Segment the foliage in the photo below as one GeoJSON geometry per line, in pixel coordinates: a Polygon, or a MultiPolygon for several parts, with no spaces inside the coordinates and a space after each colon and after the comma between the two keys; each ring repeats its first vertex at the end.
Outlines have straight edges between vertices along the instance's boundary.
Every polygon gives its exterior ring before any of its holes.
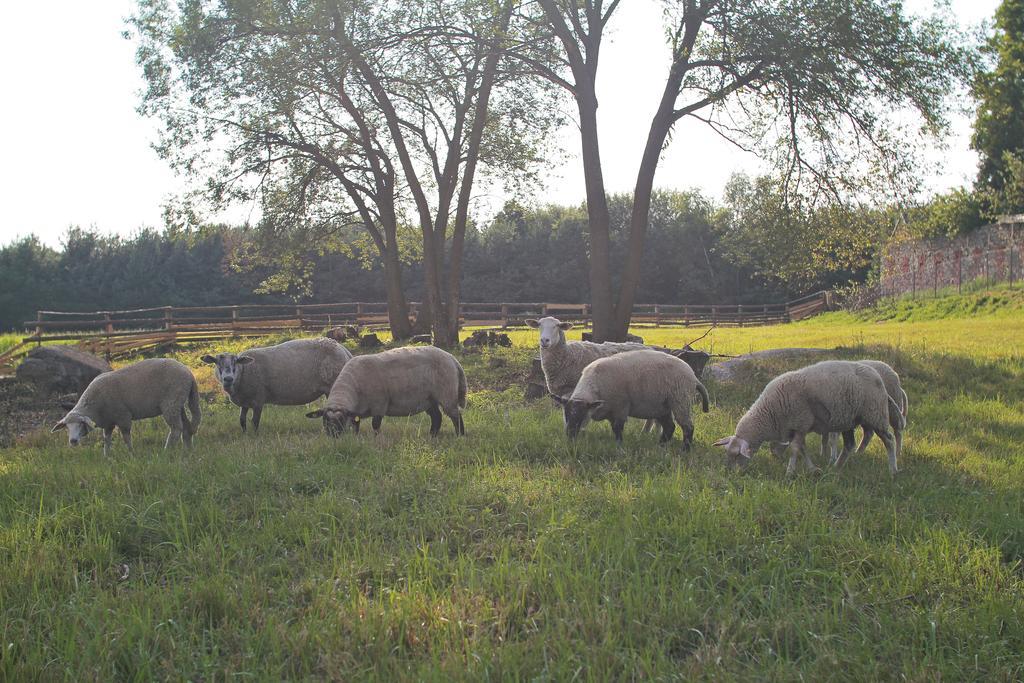
{"type": "Polygon", "coordinates": [[[1024,152],[1024,81],[1020,78],[1024,68],[1024,0],[1003,0],[996,13],[994,31],[982,51],[994,64],[991,69],[979,73],[975,80],[973,94],[979,102],[972,141],[972,146],[981,156],[978,178],[978,187],[1001,191],[1010,177],[1010,161],[1024,152]]]}
{"type": "MultiPolygon", "coordinates": [[[[0,454],[0,677],[6,680],[200,678],[451,680],[456,679],[834,679],[1019,679],[1024,638],[1024,520],[1020,502],[1024,385],[1020,354],[1024,325],[1017,315],[876,323],[837,313],[789,326],[714,330],[715,350],[730,353],[775,346],[845,345],[841,357],[878,357],[895,364],[912,399],[902,474],[890,481],[879,446],[852,460],[844,472],[786,479],[783,466],[762,452],[747,473],[727,472],[711,442],[731,429],[769,376],[790,366],[761,366],[749,386],[712,385],[713,412],[697,415],[696,447],[690,455],[657,446],[655,437],[627,427],[626,450],[617,451],[604,424],[594,424],[574,446],[563,438],[560,414],[548,404],[521,405],[519,388],[474,386],[466,415],[468,438],[428,440],[424,416],[385,420],[382,434],[330,440],[297,408],[268,408],[259,439],[241,438],[232,407],[211,393],[195,452],[161,451],[164,429],[153,420],[134,429],[138,452],[129,455],[119,443],[106,459],[95,442],[71,452],[58,436],[42,433],[0,454]]],[[[462,356],[471,382],[501,361],[525,374],[537,334],[523,332],[524,348],[462,356]]],[[[664,343],[693,330],[643,330],[664,343]]]]}
{"type": "Polygon", "coordinates": [[[921,238],[944,236],[952,237],[969,233],[984,224],[983,216],[986,212],[987,201],[983,192],[963,188],[955,188],[946,193],[936,195],[924,204],[905,210],[905,231],[908,237],[921,238]]]}
{"type": "Polygon", "coordinates": [[[811,204],[798,195],[787,194],[783,184],[768,176],[752,179],[743,175],[735,175],[726,186],[724,206],[716,218],[720,250],[731,263],[749,268],[763,280],[784,287],[791,293],[805,292],[813,283],[819,286],[852,280],[863,280],[878,245],[884,242],[887,217],[881,212],[834,203],[811,204]]]}
{"type": "Polygon", "coordinates": [[[980,194],[986,202],[987,214],[991,220],[996,221],[1003,215],[1012,215],[1024,213],[1024,148],[1019,152],[1004,151],[1002,162],[1001,182],[998,189],[990,188],[982,190],[980,194]]]}

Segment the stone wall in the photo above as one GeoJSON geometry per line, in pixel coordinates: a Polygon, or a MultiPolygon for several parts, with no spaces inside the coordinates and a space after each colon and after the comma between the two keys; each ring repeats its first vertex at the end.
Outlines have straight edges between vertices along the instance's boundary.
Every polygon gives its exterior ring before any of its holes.
{"type": "Polygon", "coordinates": [[[1024,271],[1022,260],[1024,253],[1024,224],[1000,223],[982,227],[968,235],[951,238],[935,238],[895,243],[886,248],[882,260],[881,293],[886,296],[929,291],[982,279],[992,282],[1020,280],[1024,271]]]}

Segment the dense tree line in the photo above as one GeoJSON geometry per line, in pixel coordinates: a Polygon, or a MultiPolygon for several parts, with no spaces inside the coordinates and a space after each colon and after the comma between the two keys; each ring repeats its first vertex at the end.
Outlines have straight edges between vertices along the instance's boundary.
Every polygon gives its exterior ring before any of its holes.
{"type": "MultiPolygon", "coordinates": [[[[301,250],[269,239],[259,230],[214,225],[194,232],[144,230],[130,237],[106,236],[94,230],[69,229],[57,250],[30,236],[0,248],[0,327],[14,330],[40,310],[110,310],[148,307],[288,302],[385,301],[386,289],[381,258],[358,229],[336,240],[330,248],[319,245],[301,250]]],[[[719,205],[697,192],[655,192],[637,300],[643,303],[751,303],[775,301],[865,276],[880,240],[886,226],[868,213],[827,222],[821,214],[787,222],[768,210],[780,201],[766,194],[769,183],[738,177],[731,184],[726,203],[719,205]],[[844,240],[839,225],[852,225],[863,239],[844,240]]],[[[528,206],[511,200],[489,223],[467,231],[462,287],[467,301],[523,301],[588,302],[588,219],[584,206],[528,206]]],[[[612,195],[610,199],[612,254],[622,255],[628,248],[630,196],[612,195]]],[[[406,299],[422,302],[422,263],[413,249],[403,264],[406,299]]]]}

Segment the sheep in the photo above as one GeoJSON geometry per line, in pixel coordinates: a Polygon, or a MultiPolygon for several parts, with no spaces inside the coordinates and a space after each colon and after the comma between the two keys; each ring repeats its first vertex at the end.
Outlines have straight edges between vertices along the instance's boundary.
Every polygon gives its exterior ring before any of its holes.
{"type": "MultiPolygon", "coordinates": [[[[528,326],[538,329],[540,333],[540,347],[542,368],[549,393],[557,399],[568,399],[575,388],[585,367],[595,360],[625,352],[631,352],[648,348],[634,343],[618,343],[566,342],[565,331],[573,327],[573,323],[560,321],[553,317],[545,317],[538,320],[530,319],[525,321],[528,326]]],[[[564,400],[558,402],[562,403],[564,424],[568,424],[567,404],[564,400]]],[[[652,424],[648,423],[645,430],[652,424]]]]}
{"type": "Polygon", "coordinates": [[[568,436],[574,440],[589,419],[609,421],[617,443],[621,445],[624,426],[628,416],[658,421],[662,428],[661,443],[669,442],[674,431],[674,421],[683,428],[683,448],[688,451],[692,444],[694,427],[690,411],[695,391],[701,395],[703,412],[708,412],[709,397],[706,389],[686,362],[676,357],[654,350],[639,350],[598,359],[587,365],[569,399],[556,398],[565,408],[567,417],[566,430],[568,436]]]}
{"type": "Polygon", "coordinates": [[[264,405],[305,405],[329,393],[336,378],[352,355],[347,349],[331,338],[316,338],[292,340],[274,346],[248,349],[241,354],[221,353],[214,355],[206,354],[200,359],[205,363],[214,364],[216,377],[233,403],[240,407],[239,423],[243,432],[247,431],[247,413],[251,408],[253,431],[258,431],[264,405]]]}
{"type": "Polygon", "coordinates": [[[322,418],[325,430],[329,435],[337,437],[350,427],[358,434],[361,418],[372,417],[372,429],[378,434],[384,416],[409,416],[426,411],[431,418],[430,434],[437,437],[442,421],[441,411],[451,419],[457,435],[466,435],[461,409],[466,407],[467,385],[465,373],[460,363],[448,352],[432,347],[406,347],[354,358],[346,364],[334,384],[323,409],[307,413],[308,418],[322,418]]]}
{"type": "Polygon", "coordinates": [[[849,361],[823,361],[801,369],[782,374],[768,383],[758,398],[738,423],[734,435],[719,440],[713,445],[725,447],[731,465],[747,464],[763,442],[788,442],[791,452],[786,475],[792,475],[796,469],[797,456],[801,454],[808,470],[817,470],[804,450],[804,438],[809,431],[824,434],[838,432],[844,435],[844,449],[838,465],[842,465],[854,443],[853,430],[858,425],[879,435],[888,450],[890,473],[897,474],[895,440],[890,428],[890,407],[899,415],[898,409],[886,391],[879,373],[869,366],[849,361]]]}
{"type": "Polygon", "coordinates": [[[104,431],[103,454],[109,456],[114,428],[118,428],[128,449],[132,449],[131,431],[132,421],[161,416],[171,428],[165,443],[165,449],[182,440],[186,448],[190,448],[201,421],[201,412],[197,385],[191,371],[183,364],[172,359],[148,359],[120,369],[98,375],[88,386],[68,413],[52,428],[51,433],[66,428],[71,447],[78,446],[91,429],[100,428],[104,431]],[[191,414],[190,420],[185,410],[186,404],[191,414]]]}
{"type": "MultiPolygon", "coordinates": [[[[885,387],[886,391],[897,407],[899,415],[892,414],[889,421],[894,433],[896,453],[898,459],[902,454],[903,431],[905,427],[909,408],[909,399],[905,391],[902,387],[899,375],[886,363],[882,361],[865,359],[857,362],[873,368],[880,376],[885,387]]],[[[829,443],[831,452],[830,460],[833,465],[838,465],[839,451],[836,443],[838,435],[830,434],[829,443]]],[[[873,435],[872,431],[865,431],[861,443],[856,452],[860,453],[865,450],[873,435]]],[[[823,443],[823,454],[825,448],[823,443]]]]}

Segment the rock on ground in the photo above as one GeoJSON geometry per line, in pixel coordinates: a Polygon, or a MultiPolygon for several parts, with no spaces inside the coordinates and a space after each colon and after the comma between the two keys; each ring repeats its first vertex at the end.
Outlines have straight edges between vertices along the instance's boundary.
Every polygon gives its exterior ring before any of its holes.
{"type": "Polygon", "coordinates": [[[707,366],[706,372],[714,380],[720,382],[731,382],[738,381],[752,372],[754,364],[764,361],[789,361],[805,359],[808,363],[815,362],[823,356],[830,356],[835,354],[835,350],[816,348],[781,348],[761,351],[746,354],[718,363],[707,366]]]}
{"type": "Polygon", "coordinates": [[[95,377],[102,373],[112,371],[112,366],[101,358],[69,346],[41,346],[29,352],[26,358],[16,369],[16,376],[19,381],[32,384],[40,394],[52,394],[81,393],[95,377]]]}

